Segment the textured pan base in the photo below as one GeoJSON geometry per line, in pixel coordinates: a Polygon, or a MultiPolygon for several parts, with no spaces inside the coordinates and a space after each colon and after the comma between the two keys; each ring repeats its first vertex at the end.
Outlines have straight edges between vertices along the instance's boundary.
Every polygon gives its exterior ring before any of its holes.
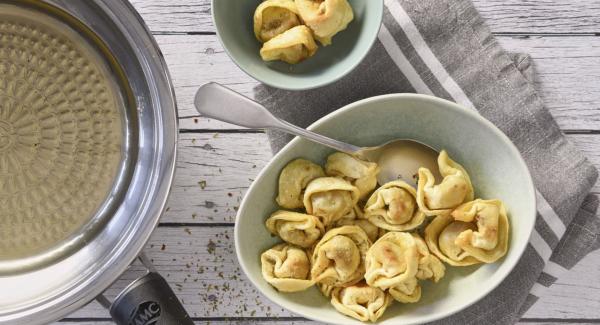
{"type": "Polygon", "coordinates": [[[0,3],[0,261],[19,259],[35,255],[51,249],[68,238],[75,236],[94,216],[111,191],[121,161],[123,141],[122,110],[117,91],[111,83],[112,78],[102,59],[84,38],[61,22],[42,13],[0,3]]]}

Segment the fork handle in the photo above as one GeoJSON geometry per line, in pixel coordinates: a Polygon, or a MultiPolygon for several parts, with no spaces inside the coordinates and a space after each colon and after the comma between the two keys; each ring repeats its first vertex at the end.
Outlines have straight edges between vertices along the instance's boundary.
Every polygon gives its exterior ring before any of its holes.
{"type": "Polygon", "coordinates": [[[196,94],[194,102],[197,111],[204,116],[240,126],[250,128],[271,129],[275,129],[308,139],[312,141],[345,153],[354,154],[358,152],[362,148],[333,139],[307,130],[280,119],[271,114],[265,107],[253,100],[217,83],[211,82],[200,87],[196,94]]]}

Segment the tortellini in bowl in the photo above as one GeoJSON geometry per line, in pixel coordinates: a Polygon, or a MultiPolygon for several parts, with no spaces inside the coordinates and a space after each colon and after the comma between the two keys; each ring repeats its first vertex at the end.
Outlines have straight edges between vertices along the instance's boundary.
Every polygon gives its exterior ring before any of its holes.
{"type": "MultiPolygon", "coordinates": [[[[263,236],[260,232],[270,234],[269,246],[257,240],[257,245],[261,245],[260,268],[263,284],[279,295],[293,295],[294,305],[306,300],[308,309],[328,303],[332,309],[350,318],[364,322],[387,322],[403,312],[419,309],[424,305],[444,301],[443,308],[453,308],[452,301],[445,295],[456,295],[467,284],[471,291],[478,290],[478,282],[487,283],[487,279],[495,270],[503,268],[502,260],[509,252],[511,229],[510,208],[500,199],[481,198],[477,186],[481,177],[477,169],[473,180],[465,167],[444,150],[439,153],[437,160],[439,171],[420,168],[416,188],[400,179],[383,184],[377,184],[378,163],[361,160],[346,153],[334,153],[313,161],[302,158],[294,159],[281,167],[272,198],[277,208],[264,215],[256,214],[251,217],[257,222],[263,222],[264,228],[258,233],[252,232],[251,236],[258,238],[263,236]],[[394,305],[406,305],[399,308],[394,305]]],[[[265,202],[258,202],[255,211],[264,211],[261,206],[265,202]]],[[[333,323],[345,323],[336,319],[333,323]]],[[[254,245],[250,240],[245,245],[254,245]]]]}

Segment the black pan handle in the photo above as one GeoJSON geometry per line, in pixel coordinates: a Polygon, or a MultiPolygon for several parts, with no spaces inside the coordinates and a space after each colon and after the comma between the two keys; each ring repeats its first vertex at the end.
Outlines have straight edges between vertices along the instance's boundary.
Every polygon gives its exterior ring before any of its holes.
{"type": "Polygon", "coordinates": [[[153,271],[132,282],[115,300],[110,307],[110,314],[117,325],[193,325],[193,322],[175,294],[163,277],[153,271]]]}
{"type": "Polygon", "coordinates": [[[118,295],[112,303],[103,295],[100,295],[96,298],[98,302],[109,310],[112,317],[117,325],[193,325],[194,323],[165,279],[156,272],[151,262],[144,253],[140,253],[139,259],[149,272],[134,281],[118,295]]]}

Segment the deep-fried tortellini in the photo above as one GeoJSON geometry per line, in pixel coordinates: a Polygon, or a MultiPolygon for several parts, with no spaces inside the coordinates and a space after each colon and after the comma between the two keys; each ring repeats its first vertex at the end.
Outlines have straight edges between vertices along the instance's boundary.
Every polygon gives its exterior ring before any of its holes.
{"type": "Polygon", "coordinates": [[[300,16],[307,26],[311,28],[315,35],[316,39],[320,41],[324,45],[329,45],[333,36],[346,28],[349,23],[354,19],[354,15],[353,10],[347,0],[295,0],[300,16]]]}
{"type": "Polygon", "coordinates": [[[311,279],[315,282],[337,287],[352,285],[362,280],[365,270],[365,255],[371,244],[371,243],[364,231],[359,226],[345,226],[329,230],[313,249],[311,260],[312,264],[311,273],[311,279]]]}
{"type": "Polygon", "coordinates": [[[303,159],[295,159],[286,165],[281,172],[279,178],[279,192],[276,201],[280,207],[291,209],[303,208],[303,192],[309,182],[316,178],[326,176],[322,168],[322,167],[310,161],[303,159]]]}
{"type": "Polygon", "coordinates": [[[508,238],[509,222],[504,204],[499,200],[484,200],[478,199],[459,206],[449,215],[442,215],[435,218],[425,229],[425,239],[432,253],[448,264],[456,266],[463,266],[481,263],[493,263],[506,254],[508,247],[508,238]]]}
{"type": "Polygon", "coordinates": [[[441,261],[430,253],[425,242],[419,235],[401,232],[390,232],[383,236],[371,246],[366,256],[366,268],[365,279],[369,285],[380,288],[384,290],[389,289],[389,293],[397,300],[404,303],[413,303],[419,301],[421,294],[421,288],[417,280],[430,279],[437,283],[445,274],[445,268],[441,261]]]}
{"type": "Polygon", "coordinates": [[[345,153],[337,152],[328,157],[325,167],[326,174],[330,176],[341,177],[348,181],[353,185],[357,187],[360,193],[360,199],[365,199],[375,188],[377,184],[377,176],[379,172],[379,168],[376,163],[364,161],[345,153]]]}
{"type": "Polygon", "coordinates": [[[268,41],[274,37],[300,24],[300,20],[298,16],[298,11],[295,2],[292,0],[265,0],[257,8],[254,15],[254,32],[257,39],[263,43],[268,41]]]}
{"type": "Polygon", "coordinates": [[[314,55],[317,51],[318,47],[313,38],[312,33],[309,28],[303,25],[298,25],[276,36],[264,43],[260,51],[260,55],[264,61],[271,61],[280,60],[292,64],[298,63],[314,55]]]}
{"type": "Polygon", "coordinates": [[[428,216],[440,215],[449,213],[461,204],[473,200],[474,196],[474,192],[468,172],[462,166],[451,159],[444,149],[439,155],[437,161],[440,174],[443,178],[440,184],[434,185],[436,181],[431,171],[426,168],[419,168],[418,175],[417,201],[420,209],[428,216]]]}
{"type": "Polygon", "coordinates": [[[362,282],[345,288],[338,287],[333,289],[331,293],[331,302],[335,309],[341,313],[364,322],[375,322],[382,316],[386,309],[392,302],[391,296],[379,288],[371,287],[362,282]]]}
{"type": "Polygon", "coordinates": [[[299,246],[304,248],[308,248],[314,244],[321,236],[325,232],[324,227],[317,217],[311,215],[283,210],[279,210],[272,214],[266,221],[266,227],[272,234],[277,235],[283,240],[288,243],[299,246]]]}
{"type": "Polygon", "coordinates": [[[410,233],[400,232],[389,232],[376,241],[367,252],[365,262],[366,270],[365,275],[365,279],[368,285],[385,290],[394,287],[404,285],[410,286],[410,280],[415,279],[418,271],[418,254],[416,240],[410,233]]]}
{"type": "Polygon", "coordinates": [[[431,254],[424,240],[418,234],[412,234],[415,240],[418,256],[418,265],[415,277],[399,285],[393,287],[389,289],[389,292],[394,299],[403,303],[414,303],[420,301],[422,289],[417,280],[431,280],[437,283],[445,274],[445,267],[441,261],[435,256],[431,254]]]}
{"type": "Polygon", "coordinates": [[[377,226],[384,229],[394,231],[405,231],[414,229],[420,226],[424,221],[426,216],[418,207],[416,200],[417,196],[415,189],[405,182],[397,180],[385,184],[375,191],[366,203],[364,217],[377,226]]]}
{"type": "Polygon", "coordinates": [[[263,278],[270,284],[282,292],[295,292],[305,290],[314,284],[309,277],[311,264],[305,251],[298,247],[291,245],[282,243],[277,245],[266,251],[261,256],[261,265],[263,278]]]}
{"type": "Polygon", "coordinates": [[[303,200],[307,213],[318,217],[326,227],[341,219],[348,216],[349,214],[353,214],[359,197],[359,192],[357,188],[346,181],[342,179],[333,177],[322,177],[315,179],[308,184],[305,191],[303,200]]]}
{"type": "Polygon", "coordinates": [[[336,226],[353,225],[358,226],[364,230],[368,237],[371,242],[375,242],[379,237],[385,234],[385,230],[376,226],[369,221],[365,219],[356,218],[352,219],[346,218],[342,218],[335,223],[336,226]]]}

